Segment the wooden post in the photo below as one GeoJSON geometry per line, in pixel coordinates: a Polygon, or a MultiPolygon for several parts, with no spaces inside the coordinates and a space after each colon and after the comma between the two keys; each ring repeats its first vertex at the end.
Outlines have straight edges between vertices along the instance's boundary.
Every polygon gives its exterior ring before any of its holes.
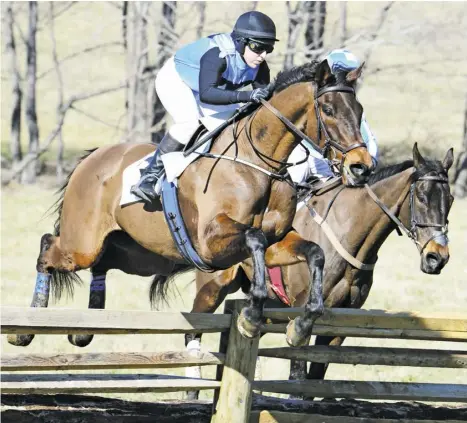
{"type": "Polygon", "coordinates": [[[244,305],[244,301],[238,300],[233,302],[233,307],[229,307],[230,303],[225,305],[233,310],[232,320],[221,386],[217,405],[212,418],[211,423],[229,423],[248,422],[250,417],[251,406],[252,384],[254,377],[259,341],[259,337],[252,339],[247,339],[242,336],[237,328],[237,320],[240,312],[244,305]]]}

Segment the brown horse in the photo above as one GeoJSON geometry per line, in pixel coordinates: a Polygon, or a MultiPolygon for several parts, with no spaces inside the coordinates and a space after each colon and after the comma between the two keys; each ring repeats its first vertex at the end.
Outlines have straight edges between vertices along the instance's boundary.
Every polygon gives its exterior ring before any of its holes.
{"type": "MultiPolygon", "coordinates": [[[[179,203],[193,246],[206,265],[214,269],[225,269],[248,258],[252,259],[255,269],[248,304],[242,312],[239,321],[239,329],[245,337],[253,337],[259,334],[263,305],[267,297],[265,266],[277,266],[306,261],[312,277],[312,286],[307,314],[290,325],[287,335],[288,342],[297,345],[308,337],[314,320],[323,313],[322,282],[323,254],[319,246],[303,239],[291,228],[296,206],[296,192],[287,173],[287,158],[300,141],[301,129],[308,138],[318,134],[317,143],[322,147],[339,150],[342,155],[341,166],[344,184],[352,185],[365,183],[374,166],[360,134],[362,108],[352,91],[362,67],[348,73],[339,81],[332,75],[326,61],[311,63],[279,74],[273,85],[273,94],[270,103],[283,119],[277,119],[271,113],[271,107],[260,107],[252,114],[223,131],[211,148],[211,154],[240,158],[241,164],[221,159],[213,169],[213,158],[201,157],[188,167],[179,179],[179,203]]],[[[168,275],[187,266],[173,241],[159,202],[149,207],[139,202],[124,208],[119,205],[122,189],[122,173],[125,168],[154,150],[154,145],[127,143],[99,148],[83,158],[70,176],[58,206],[59,218],[54,235],[46,234],[42,237],[37,266],[38,273],[32,306],[47,306],[49,283],[58,295],[63,288],[72,288],[76,270],[97,267],[114,232],[118,232],[132,245],[151,251],[153,274],[168,275]]],[[[32,335],[20,335],[8,339],[16,345],[28,345],[32,339],[32,335]]]]}
{"type": "MultiPolygon", "coordinates": [[[[296,215],[292,225],[303,238],[315,242],[323,248],[326,260],[324,269],[323,292],[326,307],[338,307],[361,308],[366,300],[373,282],[373,266],[376,262],[378,250],[390,234],[397,226],[363,188],[344,189],[336,187],[317,196],[312,196],[296,215]],[[340,255],[329,239],[311,215],[311,211],[323,217],[349,254],[371,269],[367,270],[356,268],[340,255]]],[[[415,143],[413,151],[413,161],[408,161],[382,169],[373,174],[368,182],[380,201],[396,215],[418,247],[420,254],[422,272],[438,275],[449,259],[447,232],[448,215],[453,198],[450,193],[447,173],[453,162],[452,148],[448,151],[443,162],[425,160],[420,154],[415,143]]],[[[211,274],[196,272],[197,294],[191,311],[213,313],[227,296],[241,288],[247,293],[253,273],[250,260],[228,269],[211,274]]],[[[310,288],[307,268],[301,263],[281,268],[283,281],[291,306],[300,307],[306,304],[310,288]]],[[[290,379],[305,379],[306,361],[291,361],[290,379]]],[[[311,362],[308,379],[323,379],[328,365],[311,362]]],[[[341,345],[345,337],[316,336],[315,345],[341,345]]],[[[199,347],[202,334],[187,334],[186,345],[195,339],[199,347]]],[[[277,301],[277,297],[269,287],[269,298],[277,301]]]]}

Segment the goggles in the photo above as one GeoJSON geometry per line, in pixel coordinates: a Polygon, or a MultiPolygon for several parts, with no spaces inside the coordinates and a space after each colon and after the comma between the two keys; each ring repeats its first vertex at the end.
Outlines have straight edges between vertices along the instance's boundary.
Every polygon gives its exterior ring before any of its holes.
{"type": "Polygon", "coordinates": [[[247,44],[246,44],[249,48],[250,50],[257,54],[261,54],[264,52],[268,53],[267,54],[271,53],[274,49],[274,45],[260,42],[252,40],[248,40],[247,44]]]}

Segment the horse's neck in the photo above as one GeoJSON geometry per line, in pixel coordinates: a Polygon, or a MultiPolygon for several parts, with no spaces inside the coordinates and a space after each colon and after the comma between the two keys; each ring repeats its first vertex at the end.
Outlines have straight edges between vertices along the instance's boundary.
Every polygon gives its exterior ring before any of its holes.
{"type": "MultiPolygon", "coordinates": [[[[366,230],[362,232],[363,237],[358,244],[360,247],[356,253],[357,258],[364,262],[376,260],[378,250],[390,234],[396,227],[394,223],[370,197],[365,191],[361,204],[375,204],[370,210],[373,211],[365,217],[365,226],[366,230]]],[[[413,167],[380,181],[373,185],[372,189],[384,205],[399,218],[406,227],[409,219],[409,198],[408,194],[410,187],[410,176],[413,171],[413,167]]]]}
{"type": "MultiPolygon", "coordinates": [[[[349,188],[339,193],[328,214],[326,221],[340,240],[345,249],[352,255],[362,262],[371,263],[375,261],[378,250],[395,227],[383,211],[370,197],[364,188],[359,189],[349,188]]],[[[403,224],[407,226],[408,218],[408,193],[410,178],[413,168],[412,168],[378,182],[371,187],[383,203],[400,218],[403,224]],[[393,209],[397,206],[397,211],[393,209]]],[[[321,231],[315,235],[311,232],[316,230],[316,226],[308,224],[310,218],[308,209],[304,208],[297,213],[294,225],[306,238],[311,238],[322,245],[327,245],[327,242],[319,242],[326,239],[326,235],[321,231]]],[[[323,216],[337,191],[335,189],[320,197],[313,197],[310,201],[312,206],[323,216]]],[[[330,259],[332,255],[339,255],[334,247],[330,247],[329,251],[325,251],[327,263],[330,259]]]]}
{"type": "MultiPolygon", "coordinates": [[[[288,128],[269,110],[263,106],[258,112],[252,123],[252,130],[253,140],[257,142],[256,146],[261,152],[278,161],[286,161],[294,148],[298,143],[298,137],[288,128]]],[[[306,126],[307,132],[311,131],[316,127],[316,123],[306,121],[309,115],[308,111],[313,105],[313,91],[310,83],[299,83],[289,87],[274,96],[270,102],[280,113],[294,124],[298,129],[304,130],[306,126]]]]}

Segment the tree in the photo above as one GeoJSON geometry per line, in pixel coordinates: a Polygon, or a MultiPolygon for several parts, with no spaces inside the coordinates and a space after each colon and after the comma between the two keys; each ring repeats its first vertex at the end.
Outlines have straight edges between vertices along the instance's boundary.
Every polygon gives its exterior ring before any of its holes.
{"type": "MultiPolygon", "coordinates": [[[[37,121],[36,104],[36,81],[37,63],[36,40],[38,17],[38,3],[32,0],[29,4],[29,31],[27,43],[27,80],[26,103],[26,116],[29,138],[29,142],[28,155],[36,156],[39,146],[39,130],[37,121]]],[[[22,175],[22,182],[31,184],[36,181],[38,162],[37,160],[32,160],[25,169],[22,175]]]]}
{"type": "MultiPolygon", "coordinates": [[[[158,53],[156,61],[156,68],[160,69],[167,60],[173,53],[177,44],[178,36],[175,30],[176,18],[176,9],[177,5],[176,1],[167,1],[162,3],[162,22],[160,26],[158,41],[158,53]]],[[[166,126],[165,123],[165,117],[166,113],[164,108],[157,96],[155,89],[152,89],[152,104],[151,141],[158,144],[164,135],[166,126]]]]}
{"type": "Polygon", "coordinates": [[[294,60],[297,47],[297,43],[299,38],[304,21],[303,16],[304,18],[306,3],[304,2],[298,2],[293,9],[291,4],[288,0],[286,3],[288,20],[288,33],[286,50],[283,67],[285,69],[291,69],[294,65],[294,60]]]}
{"type": "Polygon", "coordinates": [[[305,1],[307,15],[306,20],[305,41],[306,45],[305,56],[307,61],[315,60],[322,54],[324,42],[323,39],[326,17],[326,1],[305,1]]]}
{"type": "Polygon", "coordinates": [[[14,23],[13,2],[9,2],[7,8],[7,21],[5,26],[6,32],[6,51],[10,59],[10,71],[12,75],[12,106],[10,130],[11,137],[10,142],[10,152],[13,168],[22,160],[22,152],[20,140],[21,134],[21,124],[22,98],[23,94],[21,86],[21,77],[18,66],[17,61],[16,45],[14,31],[14,23]]]}

